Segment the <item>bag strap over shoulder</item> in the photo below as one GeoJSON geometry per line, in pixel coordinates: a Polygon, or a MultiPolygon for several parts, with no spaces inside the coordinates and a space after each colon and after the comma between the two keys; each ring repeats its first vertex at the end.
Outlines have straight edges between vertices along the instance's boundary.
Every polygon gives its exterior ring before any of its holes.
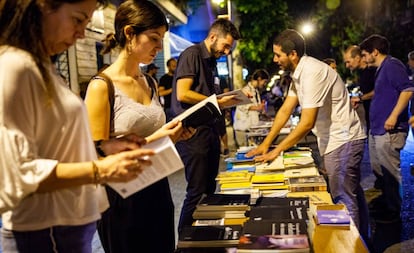
{"type": "Polygon", "coordinates": [[[114,123],[113,124],[114,118],[114,110],[115,92],[114,85],[110,77],[107,75],[101,72],[102,73],[98,73],[96,76],[92,77],[92,80],[97,79],[105,81],[107,85],[108,91],[108,98],[110,105],[110,130],[113,131],[114,127],[113,129],[114,123]]]}

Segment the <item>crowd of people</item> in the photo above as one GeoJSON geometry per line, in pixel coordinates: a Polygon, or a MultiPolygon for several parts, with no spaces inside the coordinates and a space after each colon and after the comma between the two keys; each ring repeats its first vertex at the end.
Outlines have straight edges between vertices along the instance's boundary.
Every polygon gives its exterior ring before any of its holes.
{"type": "MultiPolygon", "coordinates": [[[[218,19],[213,22],[204,41],[186,48],[178,58],[170,58],[166,64],[168,71],[158,80],[156,74],[159,67],[152,62],[162,48],[162,41],[169,27],[165,13],[151,1],[126,0],[117,8],[114,21],[115,31],[106,36],[103,54],[118,49],[118,58],[91,78],[84,101],[72,92],[54,67],[52,57],[66,50],[85,35],[85,29],[95,9],[109,4],[107,0],[46,0],[42,1],[4,0],[0,6],[0,168],[0,212],[2,216],[2,252],[29,252],[35,248],[39,252],[71,252],[90,253],[93,235],[97,230],[105,252],[175,252],[174,206],[167,177],[125,199],[105,184],[112,182],[126,182],[138,177],[155,151],[141,147],[167,135],[172,139],[184,164],[186,192],[178,225],[178,232],[195,221],[192,216],[200,197],[215,192],[222,143],[228,152],[224,117],[195,128],[186,128],[174,117],[213,94],[225,92],[217,70],[217,59],[230,53],[241,36],[235,25],[227,19],[218,19]],[[140,64],[147,64],[147,74],[141,71],[140,64]]],[[[304,38],[297,30],[286,29],[273,40],[273,60],[288,76],[282,104],[276,114],[270,131],[263,142],[246,154],[259,162],[271,161],[312,132],[316,137],[333,202],[345,204],[356,226],[367,243],[370,239],[368,207],[360,184],[361,176],[360,167],[366,144],[369,151],[371,167],[377,179],[375,185],[382,193],[375,203],[382,208],[375,218],[401,223],[401,188],[400,151],[404,147],[410,124],[414,128],[414,117],[409,118],[409,107],[413,91],[414,52],[408,53],[408,67],[390,55],[390,42],[381,35],[373,34],[357,45],[352,45],[343,52],[345,67],[358,73],[359,96],[351,97],[336,68],[336,60],[329,58],[322,61],[308,55],[304,38]],[[269,148],[297,107],[301,110],[299,123],[274,149],[269,148]]],[[[265,69],[257,69],[242,90],[253,99],[250,105],[236,106],[233,129],[243,132],[259,122],[259,115],[266,111],[260,92],[271,77],[265,69]]],[[[217,99],[220,109],[235,106],[239,101],[232,95],[224,95],[217,99]]]]}

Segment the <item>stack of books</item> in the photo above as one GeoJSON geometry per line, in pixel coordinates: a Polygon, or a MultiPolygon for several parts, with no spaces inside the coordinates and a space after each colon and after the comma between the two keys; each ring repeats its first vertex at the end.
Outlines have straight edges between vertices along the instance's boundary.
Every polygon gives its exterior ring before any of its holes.
{"type": "Polygon", "coordinates": [[[185,226],[179,235],[177,244],[177,248],[218,248],[235,247],[238,245],[242,229],[242,225],[213,225],[209,226],[185,226]]]}
{"type": "Polygon", "coordinates": [[[304,197],[294,198],[276,198],[262,197],[257,200],[257,204],[251,207],[249,215],[249,220],[245,222],[243,229],[243,233],[240,238],[237,248],[237,253],[260,252],[301,252],[305,253],[310,252],[310,247],[307,224],[308,220],[307,211],[309,207],[309,199],[304,197]]]}
{"type": "Polygon", "coordinates": [[[286,169],[289,168],[296,168],[306,166],[314,166],[314,160],[312,157],[310,148],[295,148],[285,151],[283,154],[283,162],[286,169]]]}
{"type": "Polygon", "coordinates": [[[257,174],[257,173],[252,176],[251,181],[252,185],[251,183],[253,189],[258,189],[262,191],[265,190],[269,191],[274,190],[283,190],[288,189],[288,185],[285,182],[285,178],[283,173],[269,173],[257,174]]]}
{"type": "Polygon", "coordinates": [[[239,171],[225,171],[219,172],[219,173],[216,178],[217,183],[220,189],[220,193],[232,192],[232,191],[245,189],[246,191],[244,192],[249,193],[251,188],[251,179],[254,173],[251,172],[247,170],[241,170],[239,171]]]}
{"type": "Polygon", "coordinates": [[[288,180],[289,190],[292,192],[301,192],[322,191],[327,191],[327,184],[325,178],[321,175],[317,175],[319,176],[302,177],[294,178],[289,178],[288,180]]]}
{"type": "Polygon", "coordinates": [[[244,171],[255,172],[256,166],[256,164],[253,158],[242,158],[242,159],[235,157],[225,158],[226,166],[227,170],[232,171],[244,171]]]}
{"type": "Polygon", "coordinates": [[[246,219],[246,211],[248,210],[250,201],[250,194],[211,194],[209,195],[204,195],[200,200],[196,207],[196,209],[193,214],[193,218],[196,220],[207,219],[218,219],[222,218],[229,219],[246,219]]]}

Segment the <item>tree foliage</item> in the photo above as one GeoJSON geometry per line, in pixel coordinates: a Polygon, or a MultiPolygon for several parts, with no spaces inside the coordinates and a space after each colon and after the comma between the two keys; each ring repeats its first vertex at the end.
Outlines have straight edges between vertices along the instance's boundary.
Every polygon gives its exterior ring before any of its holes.
{"type": "Polygon", "coordinates": [[[285,29],[288,25],[290,21],[287,11],[287,6],[286,1],[280,0],[267,1],[257,0],[233,0],[234,5],[236,7],[240,23],[239,28],[242,38],[243,39],[239,41],[238,48],[241,52],[244,65],[251,71],[258,68],[268,68],[272,63],[273,54],[271,44],[272,46],[272,40],[275,34],[285,29]]]}

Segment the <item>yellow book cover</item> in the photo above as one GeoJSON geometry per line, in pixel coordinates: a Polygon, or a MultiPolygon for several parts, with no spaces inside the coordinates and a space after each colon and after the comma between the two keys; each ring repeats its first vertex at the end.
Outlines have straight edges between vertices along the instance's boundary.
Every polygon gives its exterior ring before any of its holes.
{"type": "Polygon", "coordinates": [[[220,188],[223,189],[235,189],[246,188],[250,188],[251,186],[251,182],[249,181],[250,182],[245,182],[229,183],[224,183],[220,185],[220,188]]]}
{"type": "Polygon", "coordinates": [[[283,173],[268,173],[264,174],[256,174],[252,176],[251,182],[254,183],[265,183],[280,182],[284,182],[285,178],[283,173]]]}

